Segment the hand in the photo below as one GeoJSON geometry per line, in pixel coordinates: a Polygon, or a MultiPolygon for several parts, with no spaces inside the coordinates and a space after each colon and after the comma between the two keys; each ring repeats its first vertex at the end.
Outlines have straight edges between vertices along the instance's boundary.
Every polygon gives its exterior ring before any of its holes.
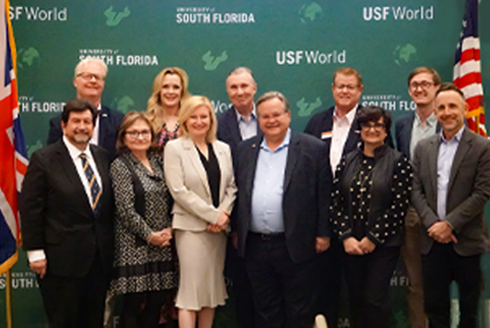
{"type": "Polygon", "coordinates": [[[219,216],[218,221],[216,224],[217,226],[221,227],[221,231],[222,230],[226,229],[226,227],[230,221],[229,217],[230,215],[231,214],[225,211],[222,211],[219,216]]]}
{"type": "Polygon", "coordinates": [[[316,237],[316,246],[315,244],[316,253],[320,253],[326,251],[330,246],[330,238],[328,237],[316,237]]]}
{"type": "Polygon", "coordinates": [[[221,228],[218,224],[208,224],[206,230],[207,228],[207,231],[211,232],[218,233],[223,230],[221,228]]]}
{"type": "Polygon", "coordinates": [[[153,245],[158,247],[162,247],[170,245],[170,240],[172,239],[171,228],[167,228],[160,231],[154,232],[149,236],[148,242],[153,245]]]}
{"type": "Polygon", "coordinates": [[[457,243],[457,238],[453,235],[452,230],[453,230],[451,226],[445,221],[439,221],[435,223],[428,229],[428,232],[429,236],[435,240],[440,243],[447,243],[452,242],[457,243]]]}
{"type": "Polygon", "coordinates": [[[29,265],[32,271],[39,275],[41,279],[45,276],[47,268],[47,260],[45,259],[41,259],[43,260],[38,260],[30,263],[29,265]]]}
{"type": "Polygon", "coordinates": [[[373,252],[375,250],[376,246],[369,238],[365,237],[360,241],[359,245],[364,254],[368,254],[373,252]]]}
{"type": "Polygon", "coordinates": [[[363,255],[364,253],[363,251],[360,247],[360,243],[358,240],[353,237],[349,237],[343,241],[344,249],[347,254],[354,255],[363,255]]]}

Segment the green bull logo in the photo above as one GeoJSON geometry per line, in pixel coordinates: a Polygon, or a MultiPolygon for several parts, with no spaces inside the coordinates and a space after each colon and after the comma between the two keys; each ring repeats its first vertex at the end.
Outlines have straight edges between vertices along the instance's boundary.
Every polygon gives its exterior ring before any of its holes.
{"type": "Polygon", "coordinates": [[[38,139],[36,143],[31,145],[26,146],[28,154],[29,157],[37,150],[42,148],[43,146],[43,145],[39,139],[38,139]]]}
{"type": "Polygon", "coordinates": [[[111,5],[104,13],[104,14],[107,18],[106,24],[109,26],[117,26],[123,18],[128,17],[131,13],[127,6],[123,9],[125,10],[118,13],[114,11],[113,12],[113,8],[111,5]]]}
{"type": "Polygon", "coordinates": [[[113,102],[111,107],[115,108],[119,111],[124,114],[128,113],[129,111],[133,109],[135,104],[133,100],[128,96],[123,96],[121,99],[115,98],[113,102]]]}
{"type": "Polygon", "coordinates": [[[305,102],[305,98],[303,96],[296,104],[299,109],[298,114],[301,117],[306,117],[310,116],[313,111],[318,108],[322,105],[322,100],[318,97],[317,97],[314,103],[309,103],[305,102]]]}
{"type": "Polygon", "coordinates": [[[202,59],[205,63],[204,69],[208,71],[211,71],[216,69],[220,63],[225,62],[228,58],[228,56],[226,50],[221,53],[221,55],[216,57],[211,55],[211,51],[209,51],[202,56],[202,59]]]}

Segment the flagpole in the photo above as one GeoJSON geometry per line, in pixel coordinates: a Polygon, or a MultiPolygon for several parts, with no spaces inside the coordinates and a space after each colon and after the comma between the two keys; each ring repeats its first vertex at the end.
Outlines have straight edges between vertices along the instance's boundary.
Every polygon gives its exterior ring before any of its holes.
{"type": "Polygon", "coordinates": [[[12,317],[11,296],[11,271],[9,268],[6,273],[6,310],[7,328],[12,328],[12,317]]]}

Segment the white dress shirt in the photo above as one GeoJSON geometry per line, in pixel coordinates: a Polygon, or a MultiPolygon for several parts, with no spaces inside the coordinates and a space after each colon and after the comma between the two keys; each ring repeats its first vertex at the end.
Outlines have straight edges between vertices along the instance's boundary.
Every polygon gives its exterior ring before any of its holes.
{"type": "Polygon", "coordinates": [[[333,118],[333,122],[331,142],[330,151],[330,161],[332,172],[335,175],[336,168],[339,163],[342,156],[345,143],[348,137],[349,132],[352,124],[355,118],[357,105],[348,112],[348,113],[341,118],[338,117],[337,112],[337,108],[335,108],[333,118]]]}

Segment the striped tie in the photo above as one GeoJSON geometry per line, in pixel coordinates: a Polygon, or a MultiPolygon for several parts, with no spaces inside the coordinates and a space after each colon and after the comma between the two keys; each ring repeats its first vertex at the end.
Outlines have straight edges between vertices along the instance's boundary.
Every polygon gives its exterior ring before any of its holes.
{"type": "Polygon", "coordinates": [[[81,159],[84,172],[87,179],[89,183],[89,187],[92,199],[92,208],[95,214],[97,215],[99,208],[98,203],[99,205],[99,201],[101,194],[101,189],[96,179],[94,172],[91,167],[88,161],[85,153],[81,153],[79,156],[81,159]]]}

